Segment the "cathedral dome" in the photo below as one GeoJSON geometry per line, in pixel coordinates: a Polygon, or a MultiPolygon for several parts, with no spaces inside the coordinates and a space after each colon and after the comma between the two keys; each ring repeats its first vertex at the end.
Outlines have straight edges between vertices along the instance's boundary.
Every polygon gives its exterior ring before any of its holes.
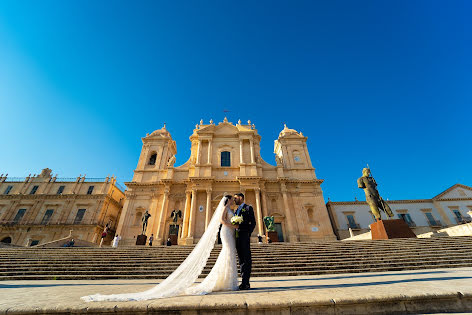
{"type": "Polygon", "coordinates": [[[171,136],[167,129],[165,123],[164,126],[160,129],[156,130],[149,135],[150,136],[158,136],[167,137],[171,138],[171,136]]]}
{"type": "Polygon", "coordinates": [[[289,129],[286,125],[287,124],[284,124],[284,128],[279,134],[279,138],[282,137],[290,135],[300,135],[297,131],[293,129],[289,129]]]}

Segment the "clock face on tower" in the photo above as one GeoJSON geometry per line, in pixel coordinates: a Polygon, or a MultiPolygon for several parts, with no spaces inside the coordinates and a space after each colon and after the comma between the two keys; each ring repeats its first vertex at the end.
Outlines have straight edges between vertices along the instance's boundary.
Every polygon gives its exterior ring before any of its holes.
{"type": "Polygon", "coordinates": [[[297,162],[301,161],[300,160],[300,158],[298,155],[294,157],[294,160],[297,162]]]}

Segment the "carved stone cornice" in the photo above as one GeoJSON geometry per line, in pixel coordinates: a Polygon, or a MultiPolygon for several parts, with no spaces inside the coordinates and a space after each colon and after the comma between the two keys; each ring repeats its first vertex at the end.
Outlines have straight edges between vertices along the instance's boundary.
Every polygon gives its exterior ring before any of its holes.
{"type": "Polygon", "coordinates": [[[15,194],[10,195],[0,195],[0,200],[4,199],[7,200],[48,200],[55,199],[59,200],[82,199],[99,199],[104,198],[107,194],[93,194],[89,195],[85,194],[63,194],[59,195],[55,194],[45,194],[31,195],[15,194]]]}
{"type": "MultiPolygon", "coordinates": [[[[417,199],[415,200],[384,200],[389,204],[405,204],[424,203],[433,203],[433,199],[417,199]]],[[[332,205],[366,205],[368,204],[364,201],[344,201],[338,202],[328,201],[327,204],[332,205]]]]}
{"type": "Polygon", "coordinates": [[[191,177],[189,178],[190,182],[198,182],[203,181],[207,182],[210,181],[214,181],[215,179],[215,177],[211,176],[213,177],[191,177]]]}
{"type": "Polygon", "coordinates": [[[169,195],[169,198],[174,198],[172,199],[181,198],[185,198],[185,194],[183,193],[173,193],[169,195]]]}

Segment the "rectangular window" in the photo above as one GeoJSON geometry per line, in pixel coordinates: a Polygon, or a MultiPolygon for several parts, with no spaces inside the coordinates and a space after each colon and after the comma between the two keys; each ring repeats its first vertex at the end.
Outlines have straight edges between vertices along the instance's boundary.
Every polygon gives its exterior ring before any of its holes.
{"type": "Polygon", "coordinates": [[[221,153],[221,166],[224,167],[230,167],[231,165],[231,163],[230,152],[226,151],[222,152],[221,153]]]}
{"type": "Polygon", "coordinates": [[[9,185],[9,187],[8,185],[4,192],[5,195],[8,195],[13,187],[14,186],[9,185]]]}
{"type": "Polygon", "coordinates": [[[463,217],[461,213],[458,209],[452,209],[452,213],[453,212],[455,216],[456,222],[460,224],[461,223],[465,223],[466,221],[463,217]]]}
{"type": "Polygon", "coordinates": [[[425,214],[429,223],[430,226],[440,226],[440,223],[437,221],[435,219],[432,214],[433,213],[427,212],[425,214]]]}
{"type": "Polygon", "coordinates": [[[63,193],[65,186],[60,186],[58,189],[57,194],[60,195],[63,193]]]}
{"type": "Polygon", "coordinates": [[[399,218],[403,219],[408,225],[408,226],[413,227],[417,226],[416,225],[411,218],[411,216],[407,213],[401,213],[403,214],[398,214],[399,218]]]}
{"type": "Polygon", "coordinates": [[[79,224],[82,220],[84,216],[86,209],[78,209],[78,211],[75,218],[74,223],[75,224],[79,224]]]}
{"type": "Polygon", "coordinates": [[[88,194],[90,195],[90,193],[91,195],[94,189],[94,186],[89,186],[87,193],[88,194]]]}
{"type": "Polygon", "coordinates": [[[35,194],[38,189],[39,186],[35,185],[36,186],[33,186],[32,190],[30,192],[31,195],[35,194]]]}
{"type": "Polygon", "coordinates": [[[352,229],[359,229],[360,227],[356,222],[353,215],[347,215],[346,217],[348,221],[348,227],[352,229]]]}
{"type": "Polygon", "coordinates": [[[41,222],[42,225],[47,225],[49,222],[53,214],[54,210],[52,209],[48,209],[45,213],[43,218],[41,222]]]}
{"type": "Polygon", "coordinates": [[[20,222],[24,215],[26,211],[26,209],[19,209],[13,221],[15,222],[13,223],[17,223],[20,222]]]}

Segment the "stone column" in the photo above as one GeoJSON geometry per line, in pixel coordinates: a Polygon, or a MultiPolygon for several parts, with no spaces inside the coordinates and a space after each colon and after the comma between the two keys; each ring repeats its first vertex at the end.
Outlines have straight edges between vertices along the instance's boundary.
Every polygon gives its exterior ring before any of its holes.
{"type": "Polygon", "coordinates": [[[183,217],[183,224],[181,234],[181,238],[187,238],[189,219],[190,204],[191,196],[191,191],[187,190],[186,193],[186,199],[183,217]]]}
{"type": "Polygon", "coordinates": [[[304,143],[304,150],[306,159],[308,166],[309,167],[313,168],[313,167],[310,156],[309,155],[306,143],[304,143]]]}
{"type": "Polygon", "coordinates": [[[206,230],[208,225],[211,218],[210,213],[211,215],[211,200],[212,188],[211,190],[210,188],[206,190],[207,194],[206,205],[205,222],[205,232],[206,230]]]}
{"type": "Polygon", "coordinates": [[[298,242],[296,234],[295,236],[295,231],[293,223],[291,210],[289,206],[288,198],[287,193],[287,189],[285,183],[281,182],[281,188],[285,210],[285,216],[288,227],[288,237],[290,242],[298,242]]]}
{"type": "Polygon", "coordinates": [[[450,226],[455,224],[455,223],[453,224],[447,215],[443,208],[440,204],[439,202],[433,200],[433,204],[434,206],[437,210],[439,214],[440,215],[443,222],[446,226],[450,226]]]}
{"type": "Polygon", "coordinates": [[[201,147],[201,141],[199,140],[198,139],[197,155],[196,160],[196,164],[199,165],[200,163],[201,147]]]}
{"type": "Polygon", "coordinates": [[[208,153],[207,164],[212,164],[212,142],[211,138],[208,142],[208,153]]]}
{"type": "MultiPolygon", "coordinates": [[[[148,225],[145,234],[149,236],[152,232],[153,234],[155,230],[155,226],[159,224],[158,219],[158,211],[159,197],[158,193],[154,193],[153,192],[150,206],[149,213],[151,216],[148,222],[148,225]]],[[[139,230],[142,230],[142,220],[140,225],[141,229],[139,230]]]]}
{"type": "Polygon", "coordinates": [[[263,217],[268,216],[268,210],[267,206],[268,206],[267,202],[267,198],[265,189],[263,189],[261,190],[262,198],[262,209],[263,217]]]}
{"type": "Polygon", "coordinates": [[[164,192],[162,205],[158,223],[157,233],[156,234],[157,242],[158,244],[162,244],[163,237],[165,226],[167,210],[168,201],[169,193],[169,189],[165,188],[164,192]]]}
{"type": "Polygon", "coordinates": [[[14,216],[15,214],[16,216],[17,209],[17,205],[21,202],[18,200],[14,200],[11,204],[10,206],[5,212],[3,216],[3,221],[8,222],[13,220],[14,216]]]}
{"type": "MultiPolygon", "coordinates": [[[[116,231],[117,234],[122,236],[123,238],[123,229],[125,229],[129,226],[128,221],[129,223],[129,218],[131,214],[131,200],[128,198],[132,197],[130,195],[125,201],[122,210],[116,231]]],[[[133,198],[134,200],[134,195],[133,198]]]]}
{"type": "Polygon", "coordinates": [[[254,190],[255,194],[256,204],[256,218],[258,229],[258,234],[262,236],[263,234],[264,236],[263,229],[263,224],[261,208],[260,195],[260,188],[255,188],[254,190]]]}
{"type": "Polygon", "coordinates": [[[240,143],[240,164],[243,164],[243,141],[241,138],[240,143]]]}
{"type": "Polygon", "coordinates": [[[255,158],[254,154],[253,141],[254,140],[250,139],[250,149],[251,159],[251,163],[255,163],[255,158]]]}
{"type": "Polygon", "coordinates": [[[192,189],[191,209],[190,210],[189,225],[187,238],[193,238],[194,233],[195,223],[196,207],[197,207],[196,203],[197,191],[196,189],[192,189]]]}

